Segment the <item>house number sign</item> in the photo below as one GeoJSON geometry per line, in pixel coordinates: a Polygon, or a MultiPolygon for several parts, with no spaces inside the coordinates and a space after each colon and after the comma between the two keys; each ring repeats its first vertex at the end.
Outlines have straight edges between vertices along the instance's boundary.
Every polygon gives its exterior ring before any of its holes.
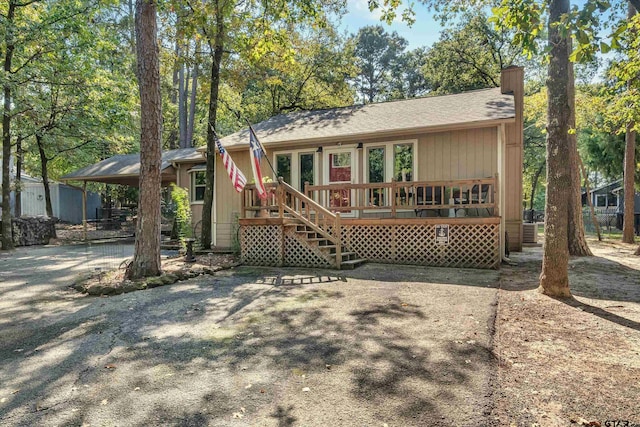
{"type": "Polygon", "coordinates": [[[441,245],[448,244],[449,242],[449,226],[448,224],[444,224],[442,225],[435,225],[436,239],[436,243],[441,245]]]}

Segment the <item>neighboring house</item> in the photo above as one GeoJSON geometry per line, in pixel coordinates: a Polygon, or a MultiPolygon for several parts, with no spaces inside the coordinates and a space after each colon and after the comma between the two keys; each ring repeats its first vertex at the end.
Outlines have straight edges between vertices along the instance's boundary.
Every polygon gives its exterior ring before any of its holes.
{"type": "MultiPolygon", "coordinates": [[[[53,216],[60,220],[74,224],[78,224],[82,223],[82,206],[83,200],[82,189],[63,184],[55,181],[49,181],[50,193],[53,212],[53,216]]],[[[46,215],[46,206],[44,186],[41,180],[28,176],[22,175],[21,180],[22,184],[21,199],[21,203],[22,215],[29,216],[33,216],[46,215]]],[[[94,219],[96,214],[96,208],[100,208],[101,202],[100,195],[94,192],[87,192],[87,219],[94,219]]]]}
{"type": "MultiPolygon", "coordinates": [[[[194,224],[202,217],[202,205],[205,177],[203,168],[205,159],[201,153],[194,148],[186,148],[184,149],[169,150],[162,153],[161,173],[162,185],[167,186],[173,183],[188,190],[190,194],[194,224]]],[[[134,154],[118,155],[109,158],[66,175],[61,178],[62,181],[91,182],[97,182],[126,185],[136,187],[139,183],[140,162],[139,153],[134,154]]]]}
{"type": "MultiPolygon", "coordinates": [[[[504,254],[506,231],[510,250],[518,251],[522,248],[523,68],[511,66],[503,71],[500,88],[473,91],[458,94],[314,111],[302,111],[274,117],[253,126],[266,151],[274,173],[265,159],[260,163],[264,176],[281,176],[288,185],[268,184],[270,198],[261,204],[250,184],[241,195],[235,191],[218,155],[214,187],[213,240],[216,247],[231,247],[239,240],[242,260],[247,263],[269,265],[344,266],[357,263],[353,258],[380,262],[467,267],[497,268],[504,254]]],[[[246,129],[221,139],[223,145],[250,182],[252,178],[248,145],[249,135],[246,129]]]]}
{"type": "MultiPolygon", "coordinates": [[[[621,179],[591,190],[589,193],[592,205],[597,208],[615,208],[618,204],[618,195],[614,191],[623,184],[621,179]]],[[[586,191],[582,191],[582,205],[587,207],[587,195],[586,191]]]]}
{"type": "MultiPolygon", "coordinates": [[[[618,202],[616,208],[617,217],[616,220],[616,227],[620,229],[624,228],[623,227],[624,215],[624,207],[626,202],[626,198],[624,193],[624,189],[622,184],[622,180],[620,180],[616,188],[611,191],[618,197],[618,202]]],[[[636,235],[640,235],[640,192],[636,192],[633,197],[634,207],[634,226],[636,235]]]]}

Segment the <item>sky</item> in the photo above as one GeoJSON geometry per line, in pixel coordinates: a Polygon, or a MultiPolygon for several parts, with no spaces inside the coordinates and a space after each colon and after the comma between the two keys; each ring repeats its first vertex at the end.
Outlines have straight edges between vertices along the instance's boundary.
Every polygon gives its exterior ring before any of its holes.
{"type": "Polygon", "coordinates": [[[408,51],[423,46],[430,46],[439,39],[439,34],[441,30],[439,23],[433,20],[431,13],[427,10],[425,6],[419,3],[415,3],[414,8],[416,21],[411,28],[401,21],[399,17],[390,26],[380,21],[380,11],[376,10],[372,12],[369,11],[367,0],[347,0],[348,13],[342,18],[342,22],[340,28],[350,34],[356,34],[359,28],[370,25],[382,25],[388,33],[395,31],[409,42],[408,51]]]}

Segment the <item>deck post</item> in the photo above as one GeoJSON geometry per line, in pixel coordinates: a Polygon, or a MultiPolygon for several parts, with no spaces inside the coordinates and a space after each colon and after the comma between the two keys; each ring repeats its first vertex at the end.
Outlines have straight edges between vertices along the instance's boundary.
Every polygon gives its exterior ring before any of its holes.
{"type": "Polygon", "coordinates": [[[246,213],[246,204],[247,190],[245,189],[243,189],[241,193],[241,202],[240,217],[244,219],[245,218],[247,218],[246,213]]]}
{"type": "Polygon", "coordinates": [[[279,178],[279,184],[277,188],[277,193],[278,213],[280,219],[284,218],[284,189],[280,180],[283,178],[279,178]]]}
{"type": "Polygon", "coordinates": [[[337,269],[341,269],[341,254],[342,250],[341,243],[341,223],[340,212],[336,212],[335,228],[336,228],[334,234],[337,240],[336,247],[336,265],[337,269]]]}
{"type": "Polygon", "coordinates": [[[396,218],[396,204],[397,188],[397,184],[395,178],[393,178],[391,182],[391,214],[392,218],[396,218]]]}
{"type": "Polygon", "coordinates": [[[87,192],[86,194],[87,181],[83,181],[82,197],[82,201],[83,231],[83,241],[87,241],[87,192]]]}

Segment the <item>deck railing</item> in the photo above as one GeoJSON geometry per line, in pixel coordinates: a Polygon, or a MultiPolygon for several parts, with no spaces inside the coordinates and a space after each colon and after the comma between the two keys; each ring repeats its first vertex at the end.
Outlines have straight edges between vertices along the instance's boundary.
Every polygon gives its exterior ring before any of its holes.
{"type": "Polygon", "coordinates": [[[395,217],[398,210],[412,210],[479,209],[485,209],[493,216],[497,216],[497,176],[492,178],[440,181],[395,181],[383,183],[312,185],[306,184],[304,193],[311,199],[335,212],[368,211],[384,210],[391,212],[391,217],[395,217]]]}
{"type": "Polygon", "coordinates": [[[245,218],[249,217],[248,212],[254,212],[254,217],[273,217],[272,212],[277,212],[277,217],[284,219],[286,214],[298,220],[335,245],[335,252],[337,268],[340,268],[342,257],[340,212],[332,212],[289,185],[280,178],[279,182],[264,184],[268,194],[266,199],[259,199],[255,185],[247,185],[242,195],[242,211],[245,218]]]}

